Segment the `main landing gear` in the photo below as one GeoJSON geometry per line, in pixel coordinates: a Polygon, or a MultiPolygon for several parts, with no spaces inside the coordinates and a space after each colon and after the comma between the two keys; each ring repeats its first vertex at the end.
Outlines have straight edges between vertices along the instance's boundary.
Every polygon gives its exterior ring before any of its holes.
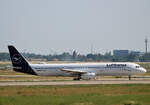
{"type": "Polygon", "coordinates": [[[80,78],[75,78],[72,80],[80,80],[80,78]]]}
{"type": "Polygon", "coordinates": [[[81,78],[81,74],[78,74],[77,77],[76,77],[72,80],[80,80],[81,78]]]}

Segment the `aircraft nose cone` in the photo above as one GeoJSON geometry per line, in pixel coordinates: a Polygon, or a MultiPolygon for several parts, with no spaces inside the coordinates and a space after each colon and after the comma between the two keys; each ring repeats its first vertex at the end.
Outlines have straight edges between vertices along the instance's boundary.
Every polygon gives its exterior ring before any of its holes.
{"type": "Polygon", "coordinates": [[[141,71],[145,73],[146,71],[146,69],[142,68],[141,71]]]}

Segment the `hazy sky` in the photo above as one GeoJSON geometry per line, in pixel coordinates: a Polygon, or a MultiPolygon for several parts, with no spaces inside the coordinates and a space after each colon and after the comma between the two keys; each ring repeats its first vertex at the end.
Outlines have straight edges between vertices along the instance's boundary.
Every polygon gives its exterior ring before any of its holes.
{"type": "MultiPolygon", "coordinates": [[[[65,51],[70,52],[74,49],[83,54],[89,53],[90,51],[91,44],[93,44],[95,53],[102,53],[116,49],[126,49],[133,50],[144,51],[144,39],[146,36],[150,39],[150,0],[0,0],[0,52],[8,52],[7,45],[12,44],[16,46],[19,51],[34,52],[34,53],[47,54],[56,52],[61,53],[65,51]]],[[[148,49],[150,50],[150,43],[148,49]]]]}

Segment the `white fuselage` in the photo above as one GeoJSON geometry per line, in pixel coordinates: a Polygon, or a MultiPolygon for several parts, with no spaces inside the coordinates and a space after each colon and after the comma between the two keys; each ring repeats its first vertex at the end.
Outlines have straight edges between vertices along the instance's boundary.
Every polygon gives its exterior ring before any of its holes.
{"type": "Polygon", "coordinates": [[[31,68],[38,74],[36,75],[45,76],[75,76],[75,74],[71,72],[72,73],[68,72],[62,71],[63,69],[67,71],[67,70],[71,70],[76,72],[77,71],[90,73],[94,73],[96,76],[103,75],[103,76],[108,75],[112,76],[117,75],[129,75],[142,74],[146,72],[146,70],[144,68],[137,64],[133,63],[123,63],[125,62],[121,63],[122,62],[118,63],[77,63],[61,64],[30,64],[31,68]]]}

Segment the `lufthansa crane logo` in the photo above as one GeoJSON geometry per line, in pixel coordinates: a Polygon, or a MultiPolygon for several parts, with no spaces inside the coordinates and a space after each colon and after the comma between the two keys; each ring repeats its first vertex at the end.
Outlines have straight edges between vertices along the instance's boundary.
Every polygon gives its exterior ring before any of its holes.
{"type": "Polygon", "coordinates": [[[17,64],[21,62],[21,56],[18,54],[17,54],[13,56],[12,59],[13,63],[17,64]]]}

